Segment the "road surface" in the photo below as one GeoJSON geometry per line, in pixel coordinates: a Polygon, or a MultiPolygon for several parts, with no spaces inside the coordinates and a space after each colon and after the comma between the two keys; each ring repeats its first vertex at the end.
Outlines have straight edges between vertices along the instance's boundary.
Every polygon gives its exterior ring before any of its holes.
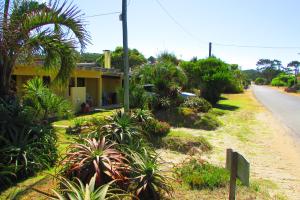
{"type": "Polygon", "coordinates": [[[263,86],[258,86],[254,85],[253,87],[252,85],[253,92],[257,99],[277,117],[283,124],[287,126],[290,130],[291,135],[296,139],[298,144],[300,143],[300,97],[296,96],[294,96],[263,86]]]}

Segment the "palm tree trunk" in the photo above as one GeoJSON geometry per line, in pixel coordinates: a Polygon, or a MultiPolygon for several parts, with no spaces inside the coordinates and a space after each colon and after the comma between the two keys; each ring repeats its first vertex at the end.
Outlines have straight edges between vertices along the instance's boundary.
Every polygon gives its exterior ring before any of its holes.
{"type": "Polygon", "coordinates": [[[9,62],[5,62],[4,60],[3,64],[0,64],[0,98],[2,98],[7,99],[7,98],[10,94],[9,95],[10,87],[11,76],[12,72],[13,64],[9,62]]]}

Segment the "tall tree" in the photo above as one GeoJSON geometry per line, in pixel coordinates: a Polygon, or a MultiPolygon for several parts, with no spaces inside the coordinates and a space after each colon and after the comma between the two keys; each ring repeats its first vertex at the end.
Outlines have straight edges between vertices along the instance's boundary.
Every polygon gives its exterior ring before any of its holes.
{"type": "Polygon", "coordinates": [[[291,61],[287,66],[287,67],[292,68],[294,68],[294,71],[295,75],[298,75],[299,71],[300,63],[299,61],[291,61]]]}
{"type": "Polygon", "coordinates": [[[264,59],[260,59],[257,63],[257,69],[261,74],[267,81],[267,83],[270,83],[272,79],[276,77],[276,76],[282,71],[278,69],[282,67],[281,61],[277,60],[264,59]]]}
{"type": "Polygon", "coordinates": [[[11,82],[11,75],[17,61],[20,57],[27,57],[34,54],[44,55],[44,67],[50,69],[54,69],[58,72],[55,80],[59,83],[66,83],[72,70],[76,64],[76,54],[74,48],[79,47],[84,48],[89,41],[90,37],[85,29],[85,25],[82,20],[82,15],[80,11],[77,7],[67,3],[67,0],[61,3],[57,0],[51,1],[47,4],[32,0],[13,1],[9,0],[5,0],[3,8],[0,7],[0,97],[7,97],[9,94],[9,90],[11,82]]]}

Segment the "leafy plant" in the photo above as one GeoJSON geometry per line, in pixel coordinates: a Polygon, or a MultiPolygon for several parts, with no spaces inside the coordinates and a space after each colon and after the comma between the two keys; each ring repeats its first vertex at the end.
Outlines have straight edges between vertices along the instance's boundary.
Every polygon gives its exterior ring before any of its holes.
{"type": "Polygon", "coordinates": [[[128,143],[129,142],[140,136],[140,132],[136,126],[134,122],[134,121],[130,115],[125,113],[121,111],[117,111],[113,116],[108,118],[107,120],[107,124],[102,127],[101,129],[101,133],[106,136],[110,140],[118,142],[120,144],[128,143]]]}
{"type": "Polygon", "coordinates": [[[72,107],[70,103],[65,99],[55,94],[48,88],[44,85],[42,79],[38,77],[36,77],[26,82],[28,83],[24,86],[24,90],[25,94],[23,99],[26,107],[31,110],[35,117],[39,119],[43,119],[47,120],[50,117],[61,117],[70,116],[72,113],[72,107]]]}
{"type": "Polygon", "coordinates": [[[203,189],[207,188],[209,189],[213,189],[221,187],[225,187],[226,185],[229,181],[229,173],[226,169],[214,166],[210,164],[203,161],[199,161],[195,159],[192,159],[188,161],[183,163],[177,167],[176,166],[175,172],[180,179],[185,183],[189,185],[191,189],[203,189]]]}
{"type": "Polygon", "coordinates": [[[124,179],[123,173],[126,169],[126,165],[127,161],[121,152],[117,150],[114,143],[108,142],[104,136],[98,140],[94,139],[96,138],[88,139],[84,138],[82,143],[77,143],[71,144],[65,158],[62,163],[62,165],[67,167],[63,170],[65,175],[70,178],[75,176],[85,183],[88,183],[96,172],[96,183],[98,186],[104,183],[106,183],[112,180],[120,179],[120,180],[124,179]]]}
{"type": "Polygon", "coordinates": [[[212,107],[212,106],[208,101],[203,98],[196,97],[192,97],[187,99],[186,99],[182,105],[184,107],[191,108],[197,110],[199,112],[205,112],[205,113],[209,111],[212,107]]]}
{"type": "Polygon", "coordinates": [[[38,171],[53,165],[57,157],[56,142],[56,137],[51,127],[40,122],[39,121],[35,122],[32,115],[17,101],[13,101],[7,102],[0,99],[0,158],[1,156],[0,165],[0,174],[6,177],[0,178],[3,180],[0,184],[0,190],[11,181],[7,180],[12,178],[14,182],[33,174],[38,171]],[[12,172],[15,176],[10,176],[12,172]],[[5,180],[6,184],[3,184],[5,180]]]}
{"type": "Polygon", "coordinates": [[[170,178],[162,173],[163,172],[159,169],[158,156],[157,154],[145,150],[141,153],[131,152],[130,159],[130,163],[132,182],[130,187],[134,192],[134,193],[139,199],[148,200],[155,200],[159,199],[164,193],[171,194],[172,188],[169,183],[170,178]]]}
{"type": "Polygon", "coordinates": [[[122,199],[126,196],[130,196],[124,193],[122,190],[113,188],[112,187],[113,182],[108,183],[103,185],[99,187],[96,187],[96,173],[91,179],[88,184],[83,183],[81,180],[76,178],[75,181],[70,181],[64,178],[61,178],[61,185],[62,189],[59,191],[53,190],[54,194],[55,192],[56,197],[50,199],[65,200],[71,199],[74,200],[99,200],[118,199],[122,199]]]}
{"type": "Polygon", "coordinates": [[[146,65],[137,69],[133,72],[132,81],[135,85],[139,85],[142,86],[148,84],[153,84],[153,92],[158,99],[154,98],[152,104],[154,104],[153,109],[159,109],[162,107],[169,107],[179,102],[179,93],[181,89],[187,82],[187,78],[183,70],[179,67],[170,62],[160,62],[154,65],[146,65]]]}
{"type": "Polygon", "coordinates": [[[136,122],[141,123],[146,123],[150,120],[153,119],[153,113],[152,115],[151,111],[144,109],[136,109],[132,111],[132,117],[136,122]]]}

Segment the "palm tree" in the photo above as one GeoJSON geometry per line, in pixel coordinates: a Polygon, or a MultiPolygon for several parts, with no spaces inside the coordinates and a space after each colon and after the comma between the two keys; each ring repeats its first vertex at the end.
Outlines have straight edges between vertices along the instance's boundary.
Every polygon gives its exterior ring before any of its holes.
{"type": "Polygon", "coordinates": [[[50,69],[55,69],[57,73],[55,80],[59,83],[66,83],[72,70],[75,66],[75,48],[79,48],[84,49],[89,42],[90,37],[85,28],[81,12],[75,5],[67,4],[66,0],[61,3],[57,0],[52,0],[47,4],[32,0],[0,0],[0,97],[4,98],[8,96],[11,82],[11,77],[13,69],[16,63],[22,57],[28,58],[31,55],[42,55],[44,59],[44,67],[50,69]]]}

